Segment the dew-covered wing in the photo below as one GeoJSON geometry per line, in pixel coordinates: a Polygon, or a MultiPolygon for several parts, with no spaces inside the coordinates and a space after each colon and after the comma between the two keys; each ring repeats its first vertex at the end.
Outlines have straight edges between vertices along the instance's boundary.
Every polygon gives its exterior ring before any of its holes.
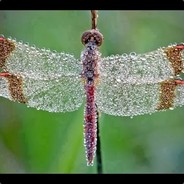
{"type": "Polygon", "coordinates": [[[45,110],[51,112],[64,112],[77,110],[81,105],[83,101],[84,93],[83,86],[80,78],[62,77],[56,80],[54,79],[50,80],[46,80],[36,79],[12,75],[4,77],[0,77],[0,95],[13,101],[16,101],[21,103],[25,103],[27,106],[36,108],[37,109],[45,110]]]}
{"type": "Polygon", "coordinates": [[[176,84],[174,80],[167,80],[162,82],[154,83],[147,83],[138,84],[124,83],[119,81],[113,80],[103,80],[97,88],[96,98],[96,102],[99,110],[107,114],[121,116],[132,116],[151,113],[161,110],[172,109],[177,106],[181,106],[184,105],[184,85],[176,84]]]}
{"type": "Polygon", "coordinates": [[[73,76],[75,77],[79,75],[82,69],[80,61],[74,58],[74,56],[69,54],[63,53],[52,52],[52,51],[45,49],[40,49],[21,42],[17,42],[16,40],[11,39],[7,39],[3,37],[0,37],[0,66],[3,70],[15,75],[24,76],[26,76],[30,78],[38,79],[48,79],[59,78],[63,76],[73,76]]]}
{"type": "Polygon", "coordinates": [[[175,83],[173,78],[177,75],[183,72],[184,64],[184,51],[181,49],[177,49],[175,44],[171,46],[166,48],[161,48],[155,51],[144,54],[135,55],[135,54],[116,56],[112,56],[104,58],[100,61],[99,67],[100,73],[100,80],[97,86],[96,99],[99,110],[105,113],[113,115],[126,116],[131,116],[150,113],[160,110],[171,108],[178,106],[184,105],[184,86],[175,83]]]}
{"type": "Polygon", "coordinates": [[[78,60],[72,55],[64,53],[51,52],[50,50],[36,48],[15,40],[11,39],[7,39],[3,37],[0,37],[0,67],[5,74],[1,73],[0,80],[0,95],[11,100],[16,101],[27,104],[28,106],[52,112],[60,112],[71,111],[75,110],[82,104],[84,95],[83,88],[80,75],[82,68],[82,66],[78,60]]]}
{"type": "Polygon", "coordinates": [[[117,79],[122,80],[125,82],[138,83],[145,83],[150,82],[154,83],[156,82],[165,80],[180,74],[184,71],[184,50],[182,49],[177,48],[177,45],[172,45],[165,48],[160,48],[154,51],[143,54],[138,54],[132,53],[128,55],[127,54],[111,56],[103,58],[100,62],[100,74],[102,78],[102,80],[105,78],[109,78],[109,79],[113,78],[117,79]]]}

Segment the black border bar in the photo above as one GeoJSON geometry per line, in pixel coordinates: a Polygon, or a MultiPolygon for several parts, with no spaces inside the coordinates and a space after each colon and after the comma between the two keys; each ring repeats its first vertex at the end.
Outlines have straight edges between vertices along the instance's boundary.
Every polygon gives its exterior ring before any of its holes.
{"type": "Polygon", "coordinates": [[[131,0],[0,0],[0,10],[89,10],[93,9],[102,10],[184,10],[184,0],[131,0]]]}

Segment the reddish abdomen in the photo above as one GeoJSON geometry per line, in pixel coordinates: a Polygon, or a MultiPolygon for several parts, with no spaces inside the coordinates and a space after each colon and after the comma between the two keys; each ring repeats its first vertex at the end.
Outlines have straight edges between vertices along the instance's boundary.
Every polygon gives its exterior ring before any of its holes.
{"type": "Polygon", "coordinates": [[[87,164],[89,165],[93,165],[93,161],[95,156],[96,149],[96,145],[97,139],[96,141],[97,133],[97,127],[96,123],[97,119],[97,111],[95,103],[95,95],[94,97],[95,88],[94,84],[87,84],[85,85],[86,93],[86,102],[85,113],[84,130],[84,141],[86,150],[86,154],[87,164]]]}

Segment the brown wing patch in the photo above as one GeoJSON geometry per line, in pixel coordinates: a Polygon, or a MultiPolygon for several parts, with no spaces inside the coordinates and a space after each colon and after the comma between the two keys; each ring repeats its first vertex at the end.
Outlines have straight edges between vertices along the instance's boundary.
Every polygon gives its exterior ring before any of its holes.
{"type": "Polygon", "coordinates": [[[6,69],[5,68],[5,62],[6,60],[9,56],[11,52],[15,49],[15,45],[14,42],[11,41],[3,37],[0,37],[0,68],[6,69]]]}
{"type": "Polygon", "coordinates": [[[167,80],[163,82],[162,81],[160,88],[160,98],[159,103],[157,107],[157,111],[158,110],[168,109],[173,107],[174,100],[175,96],[176,98],[175,91],[177,85],[175,81],[176,80],[167,80]]]}
{"type": "Polygon", "coordinates": [[[175,76],[176,75],[180,74],[183,71],[184,67],[183,69],[183,64],[181,54],[181,52],[184,48],[184,47],[177,45],[178,46],[169,47],[164,50],[165,54],[166,53],[168,60],[169,60],[174,71],[175,76]]]}
{"type": "Polygon", "coordinates": [[[26,103],[27,101],[27,100],[24,95],[23,93],[22,84],[22,78],[20,77],[18,77],[14,75],[10,74],[10,75],[5,76],[8,81],[8,84],[11,97],[16,101],[20,102],[21,103],[26,103]]]}

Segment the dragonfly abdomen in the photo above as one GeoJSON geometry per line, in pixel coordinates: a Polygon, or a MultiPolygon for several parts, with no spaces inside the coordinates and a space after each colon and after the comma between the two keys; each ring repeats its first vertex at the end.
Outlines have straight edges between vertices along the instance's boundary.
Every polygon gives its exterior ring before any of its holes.
{"type": "Polygon", "coordinates": [[[96,145],[97,139],[96,141],[97,133],[96,135],[97,129],[96,121],[97,119],[97,112],[95,102],[95,98],[94,94],[95,90],[95,85],[93,84],[87,84],[85,85],[86,93],[86,102],[85,111],[84,128],[84,142],[86,150],[86,157],[88,165],[93,165],[93,161],[95,156],[96,149],[96,145]]]}

